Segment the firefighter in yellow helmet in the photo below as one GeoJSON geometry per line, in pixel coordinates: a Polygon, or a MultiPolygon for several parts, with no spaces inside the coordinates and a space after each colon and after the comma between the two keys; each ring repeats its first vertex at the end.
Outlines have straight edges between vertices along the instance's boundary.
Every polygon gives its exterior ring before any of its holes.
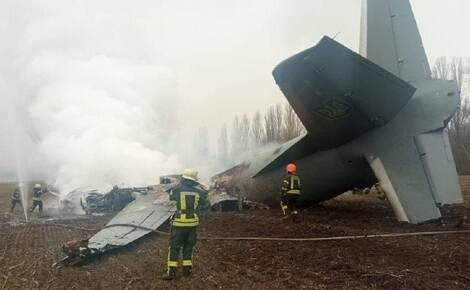
{"type": "Polygon", "coordinates": [[[33,212],[37,206],[39,208],[39,212],[42,213],[43,209],[43,205],[42,196],[44,193],[40,184],[35,184],[33,188],[32,196],[33,203],[30,209],[30,212],[33,212]]]}
{"type": "Polygon", "coordinates": [[[197,214],[198,210],[207,206],[207,191],[197,182],[197,171],[186,169],[183,174],[180,182],[174,187],[169,190],[169,194],[170,200],[176,201],[177,209],[171,220],[171,231],[170,235],[167,271],[162,277],[163,280],[171,280],[175,278],[179,259],[180,251],[182,251],[182,260],[183,276],[190,276],[192,272],[192,258],[193,250],[196,244],[197,238],[197,227],[199,223],[199,218],[197,214]]]}
{"type": "Polygon", "coordinates": [[[289,163],[286,168],[287,174],[283,181],[281,188],[281,194],[280,198],[281,202],[281,207],[282,211],[285,216],[291,216],[295,222],[298,213],[296,206],[297,201],[301,194],[301,187],[300,178],[296,175],[297,169],[296,165],[292,163],[289,163]]]}

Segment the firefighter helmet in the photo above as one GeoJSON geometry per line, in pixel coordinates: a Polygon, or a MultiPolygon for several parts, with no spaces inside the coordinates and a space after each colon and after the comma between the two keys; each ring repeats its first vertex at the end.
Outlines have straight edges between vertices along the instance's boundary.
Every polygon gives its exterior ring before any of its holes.
{"type": "Polygon", "coordinates": [[[297,169],[295,164],[293,163],[291,163],[287,165],[286,169],[288,173],[295,173],[297,169]]]}
{"type": "Polygon", "coordinates": [[[197,181],[198,172],[196,170],[190,169],[185,169],[183,173],[182,178],[190,180],[197,181]]]}

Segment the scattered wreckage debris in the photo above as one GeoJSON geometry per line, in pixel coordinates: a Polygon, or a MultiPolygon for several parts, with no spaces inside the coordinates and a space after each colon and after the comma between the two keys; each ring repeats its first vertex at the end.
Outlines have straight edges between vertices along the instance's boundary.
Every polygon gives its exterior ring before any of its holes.
{"type": "MultiPolygon", "coordinates": [[[[174,202],[168,200],[168,192],[181,180],[179,175],[160,176],[160,185],[137,188],[119,188],[115,187],[107,194],[102,194],[92,191],[87,193],[85,201],[81,203],[84,210],[88,214],[112,211],[122,206],[124,207],[108,224],[89,239],[68,241],[61,247],[65,256],[56,266],[65,265],[70,266],[79,265],[96,256],[129,244],[152,232],[163,233],[156,230],[172,216],[176,209],[174,202]]],[[[221,192],[212,188],[209,195],[211,210],[228,211],[236,211],[245,208],[263,209],[267,206],[255,202],[251,202],[229,194],[225,191],[221,192]]]]}
{"type": "Polygon", "coordinates": [[[165,223],[173,214],[175,210],[174,204],[169,201],[163,186],[155,186],[151,193],[139,196],[121,211],[102,229],[89,239],[78,241],[68,241],[62,248],[65,256],[58,265],[78,265],[86,261],[91,258],[109,251],[129,244],[146,235],[151,232],[156,231],[158,227],[165,223]]]}
{"type": "Polygon", "coordinates": [[[265,204],[248,200],[240,188],[236,185],[236,181],[234,181],[234,177],[238,171],[244,169],[240,167],[223,173],[211,178],[211,184],[209,194],[209,200],[211,205],[211,209],[215,211],[240,211],[244,209],[269,209],[269,206],[265,205],[265,204]]]}
{"type": "MultiPolygon", "coordinates": [[[[166,192],[169,188],[168,186],[156,186],[153,192],[138,198],[117,215],[101,230],[89,239],[77,240],[72,240],[67,242],[62,246],[62,250],[65,256],[60,262],[52,266],[59,267],[63,265],[68,266],[78,266],[91,259],[109,251],[128,245],[140,238],[152,232],[161,233],[157,229],[167,221],[175,211],[174,203],[163,198],[167,197],[166,192]]],[[[326,237],[304,237],[300,238],[286,237],[252,236],[200,236],[198,240],[241,241],[309,242],[333,241],[350,240],[376,239],[417,236],[426,236],[460,234],[469,234],[470,230],[451,230],[447,231],[410,232],[402,233],[389,233],[365,235],[334,236],[326,237]]],[[[92,230],[90,229],[80,229],[83,230],[92,230]]]]}
{"type": "Polygon", "coordinates": [[[88,239],[82,240],[72,240],[68,241],[62,245],[62,250],[65,256],[61,262],[53,264],[53,267],[56,267],[62,264],[64,265],[71,266],[79,265],[80,263],[93,256],[96,252],[95,250],[88,247],[88,239]]]}
{"type": "MultiPolygon", "coordinates": [[[[93,259],[82,268],[49,269],[51,265],[63,256],[59,254],[63,242],[73,239],[86,239],[110,220],[109,216],[99,217],[89,216],[80,221],[71,221],[63,224],[95,230],[89,233],[73,229],[53,228],[50,223],[35,227],[13,228],[5,224],[2,230],[3,236],[1,248],[8,247],[0,268],[0,289],[9,275],[4,289],[29,289],[33,288],[48,289],[131,289],[174,288],[185,289],[198,288],[203,289],[273,288],[315,288],[318,281],[335,288],[344,285],[350,289],[380,288],[385,289],[402,289],[404,284],[416,288],[431,287],[437,283],[444,289],[461,289],[470,284],[466,278],[458,278],[459,275],[469,276],[468,267],[470,248],[469,235],[447,235],[335,241],[331,242],[221,241],[199,241],[198,254],[194,277],[189,280],[181,279],[170,285],[159,281],[157,273],[163,271],[166,257],[167,237],[154,234],[125,248],[93,259]],[[399,280],[389,276],[375,276],[376,272],[391,273],[405,276],[399,280]],[[308,281],[304,277],[312,277],[313,273],[321,273],[308,281]],[[292,256],[292,246],[296,246],[295,251],[301,251],[292,256]],[[129,281],[135,278],[141,278],[130,285],[129,281]],[[266,262],[272,262],[272,257],[277,258],[266,268],[266,262]],[[312,269],[312,259],[318,262],[312,269]],[[211,277],[217,284],[211,282],[207,277],[211,277]],[[290,277],[289,282],[281,282],[290,277]],[[458,285],[453,281],[461,281],[458,285]],[[228,278],[231,274],[235,279],[228,278]]],[[[231,237],[256,235],[270,237],[289,237],[296,238],[353,235],[416,231],[438,231],[442,229],[451,229],[451,225],[444,227],[436,224],[415,226],[399,224],[393,220],[391,210],[383,208],[383,203],[367,196],[366,204],[344,200],[332,201],[328,207],[313,207],[305,210],[305,223],[285,227],[278,224],[279,211],[275,209],[260,212],[230,213],[208,212],[199,229],[200,236],[224,236],[231,237]]],[[[468,214],[468,208],[462,208],[462,214],[468,214]]],[[[12,216],[7,216],[1,221],[8,221],[12,216]]],[[[9,200],[5,197],[5,206],[9,200]]]]}
{"type": "Polygon", "coordinates": [[[262,203],[251,201],[246,199],[239,196],[238,197],[232,196],[225,192],[219,193],[214,192],[210,192],[208,197],[210,202],[212,211],[220,211],[224,212],[233,211],[240,211],[248,209],[266,210],[271,208],[270,207],[262,203]]]}
{"type": "Polygon", "coordinates": [[[210,192],[208,196],[209,201],[211,206],[211,210],[216,211],[238,211],[242,210],[243,207],[241,199],[230,195],[225,192],[220,193],[214,192],[210,192]]]}
{"type": "Polygon", "coordinates": [[[159,180],[160,182],[160,184],[174,184],[178,183],[181,179],[182,178],[181,174],[172,174],[174,175],[170,175],[160,176],[159,180]]]}
{"type": "Polygon", "coordinates": [[[125,207],[130,203],[135,200],[138,195],[147,194],[149,189],[148,187],[119,188],[118,186],[114,186],[112,190],[107,193],[101,193],[96,190],[91,190],[84,193],[80,199],[80,205],[87,215],[107,213],[116,212],[121,210],[125,207]]]}
{"type": "MultiPolygon", "coordinates": [[[[211,206],[211,210],[216,211],[239,211],[247,207],[244,207],[244,201],[239,193],[231,188],[230,187],[231,191],[227,190],[228,186],[229,177],[227,176],[222,177],[216,176],[211,179],[211,183],[208,192],[209,192],[208,197],[211,206]]],[[[181,178],[181,175],[166,175],[160,177],[160,185],[166,186],[166,190],[170,190],[172,186],[173,186],[179,182],[181,178]]],[[[199,186],[203,187],[202,185],[199,186]]],[[[206,188],[203,189],[207,190],[206,188]]]]}
{"type": "Polygon", "coordinates": [[[253,201],[245,199],[243,201],[243,208],[246,209],[266,210],[269,210],[270,208],[269,206],[263,203],[253,201]]]}

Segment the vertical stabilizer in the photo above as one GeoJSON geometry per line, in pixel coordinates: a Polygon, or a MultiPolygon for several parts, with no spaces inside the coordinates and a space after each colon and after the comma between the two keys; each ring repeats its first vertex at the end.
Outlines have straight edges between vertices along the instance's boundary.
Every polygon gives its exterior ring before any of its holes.
{"type": "Polygon", "coordinates": [[[409,0],[363,0],[362,7],[360,54],[406,81],[413,82],[431,78],[431,72],[427,57],[423,46],[422,41],[409,0]]]}

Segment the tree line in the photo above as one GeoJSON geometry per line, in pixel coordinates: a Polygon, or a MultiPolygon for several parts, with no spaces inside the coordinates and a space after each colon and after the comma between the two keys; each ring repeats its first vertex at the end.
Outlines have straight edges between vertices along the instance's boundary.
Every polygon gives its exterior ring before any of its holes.
{"type": "Polygon", "coordinates": [[[305,130],[301,122],[292,108],[289,103],[272,105],[262,113],[259,110],[250,117],[246,114],[234,116],[230,131],[226,123],[222,127],[217,142],[217,147],[218,157],[222,162],[237,161],[239,156],[254,149],[270,144],[276,144],[283,143],[301,135],[305,130]]]}
{"type": "Polygon", "coordinates": [[[459,109],[449,123],[448,128],[449,138],[457,169],[459,174],[470,174],[470,105],[465,87],[468,83],[465,77],[466,73],[463,58],[451,58],[441,57],[436,60],[432,72],[434,78],[439,79],[451,80],[455,82],[461,93],[461,103],[459,109]]]}

